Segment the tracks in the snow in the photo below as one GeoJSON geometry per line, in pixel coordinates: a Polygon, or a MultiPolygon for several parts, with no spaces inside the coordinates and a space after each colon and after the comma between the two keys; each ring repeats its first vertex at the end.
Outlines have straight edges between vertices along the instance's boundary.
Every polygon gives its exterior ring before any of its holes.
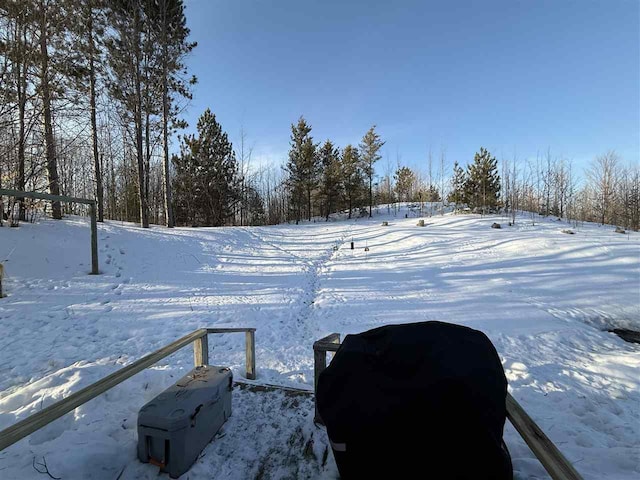
{"type": "Polygon", "coordinates": [[[298,309],[294,315],[295,320],[292,325],[297,331],[294,341],[300,341],[307,337],[315,334],[315,325],[309,321],[314,315],[318,298],[320,294],[320,288],[321,276],[326,269],[327,264],[335,258],[344,244],[345,240],[350,234],[354,225],[350,225],[348,229],[336,233],[336,238],[321,249],[315,249],[316,255],[305,256],[287,249],[272,241],[267,236],[256,233],[253,229],[245,229],[248,235],[257,240],[260,244],[285,255],[291,260],[294,267],[300,268],[303,279],[295,285],[299,295],[297,299],[298,309]]]}

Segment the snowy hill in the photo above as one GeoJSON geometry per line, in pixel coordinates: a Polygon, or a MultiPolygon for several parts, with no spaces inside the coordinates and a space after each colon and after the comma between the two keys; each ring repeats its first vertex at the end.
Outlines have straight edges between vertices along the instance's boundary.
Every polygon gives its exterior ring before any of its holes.
{"type": "MultiPolygon", "coordinates": [[[[144,229],[111,221],[99,226],[100,276],[89,276],[89,224],[83,217],[0,230],[0,261],[5,260],[5,298],[0,301],[0,430],[198,327],[256,327],[256,359],[258,382],[313,389],[313,341],[331,332],[352,333],[390,323],[442,320],[481,329],[492,339],[502,359],[512,393],[586,479],[632,479],[640,475],[640,346],[625,342],[605,329],[616,326],[640,328],[640,234],[619,235],[612,228],[586,224],[570,236],[561,232],[566,223],[542,219],[534,226],[524,218],[515,227],[489,228],[499,217],[443,215],[426,218],[427,227],[416,227],[416,219],[384,214],[384,209],[373,219],[265,227],[144,229]]],[[[1,479],[43,478],[31,465],[45,458],[52,475],[63,478],[156,478],[158,469],[135,460],[136,414],[138,408],[192,367],[192,350],[186,348],[0,453],[1,479]]],[[[322,462],[327,443],[324,431],[313,426],[311,398],[258,393],[234,390],[234,414],[220,438],[216,439],[189,473],[189,478],[335,478],[334,461],[322,462]]],[[[211,335],[211,363],[231,366],[237,379],[244,375],[243,335],[211,335]]],[[[513,458],[517,478],[547,478],[543,468],[508,423],[505,436],[513,458]]]]}

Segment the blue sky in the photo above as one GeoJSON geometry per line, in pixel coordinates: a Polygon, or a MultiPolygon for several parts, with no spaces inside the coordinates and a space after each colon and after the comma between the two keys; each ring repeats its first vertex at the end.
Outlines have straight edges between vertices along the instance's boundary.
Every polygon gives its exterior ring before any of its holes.
{"type": "Polygon", "coordinates": [[[382,164],[388,160],[424,170],[430,147],[436,158],[444,149],[448,164],[468,162],[482,145],[496,155],[523,160],[548,151],[582,166],[595,156],[615,148],[625,163],[640,162],[640,4],[637,0],[473,1],[299,1],[186,0],[186,15],[193,39],[199,44],[188,60],[189,69],[200,79],[186,117],[193,129],[199,115],[208,107],[212,109],[237,148],[242,126],[253,149],[253,161],[280,163],[288,154],[290,125],[302,114],[311,123],[315,141],[330,139],[340,146],[357,142],[373,123],[385,141],[382,164]]]}

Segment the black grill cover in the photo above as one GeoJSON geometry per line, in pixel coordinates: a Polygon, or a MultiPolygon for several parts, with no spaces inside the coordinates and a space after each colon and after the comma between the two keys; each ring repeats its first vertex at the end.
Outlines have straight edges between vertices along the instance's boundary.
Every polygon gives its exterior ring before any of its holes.
{"type": "Polygon", "coordinates": [[[450,479],[512,479],[512,468],[508,452],[502,440],[506,411],[507,381],[496,350],[488,338],[482,332],[461,326],[433,321],[429,322],[385,326],[355,335],[347,335],[329,366],[319,376],[316,399],[320,415],[326,426],[340,474],[343,479],[398,478],[450,479]]]}

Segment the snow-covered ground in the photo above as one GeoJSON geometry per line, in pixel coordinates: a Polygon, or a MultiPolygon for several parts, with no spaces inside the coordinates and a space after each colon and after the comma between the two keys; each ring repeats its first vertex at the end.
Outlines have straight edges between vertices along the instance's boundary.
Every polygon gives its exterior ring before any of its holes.
{"type": "MultiPolygon", "coordinates": [[[[313,341],[331,332],[352,333],[390,323],[442,320],[481,329],[492,339],[502,359],[512,393],[586,479],[631,479],[640,476],[640,345],[627,343],[605,329],[616,326],[640,328],[640,234],[619,235],[609,226],[583,225],[572,235],[560,233],[568,224],[548,219],[534,225],[525,217],[509,228],[503,218],[468,215],[427,216],[425,228],[416,227],[416,218],[388,215],[383,208],[374,219],[266,227],[143,229],[111,221],[99,226],[101,276],[90,276],[89,227],[83,217],[0,229],[0,261],[5,264],[4,299],[0,300],[0,430],[185,334],[199,327],[256,327],[257,382],[313,389],[313,341]],[[494,220],[504,224],[501,230],[489,228],[494,220]]],[[[0,479],[48,479],[34,469],[45,460],[54,477],[112,479],[156,478],[157,468],[135,460],[137,409],[191,368],[193,352],[186,348],[0,453],[0,479]]],[[[235,389],[233,416],[185,478],[336,478],[337,472],[331,456],[324,460],[327,444],[325,432],[312,424],[312,397],[235,389]]],[[[244,335],[210,335],[211,363],[232,366],[236,378],[244,377],[244,335]]],[[[504,434],[513,458],[516,478],[547,478],[543,468],[509,424],[504,434]]]]}

